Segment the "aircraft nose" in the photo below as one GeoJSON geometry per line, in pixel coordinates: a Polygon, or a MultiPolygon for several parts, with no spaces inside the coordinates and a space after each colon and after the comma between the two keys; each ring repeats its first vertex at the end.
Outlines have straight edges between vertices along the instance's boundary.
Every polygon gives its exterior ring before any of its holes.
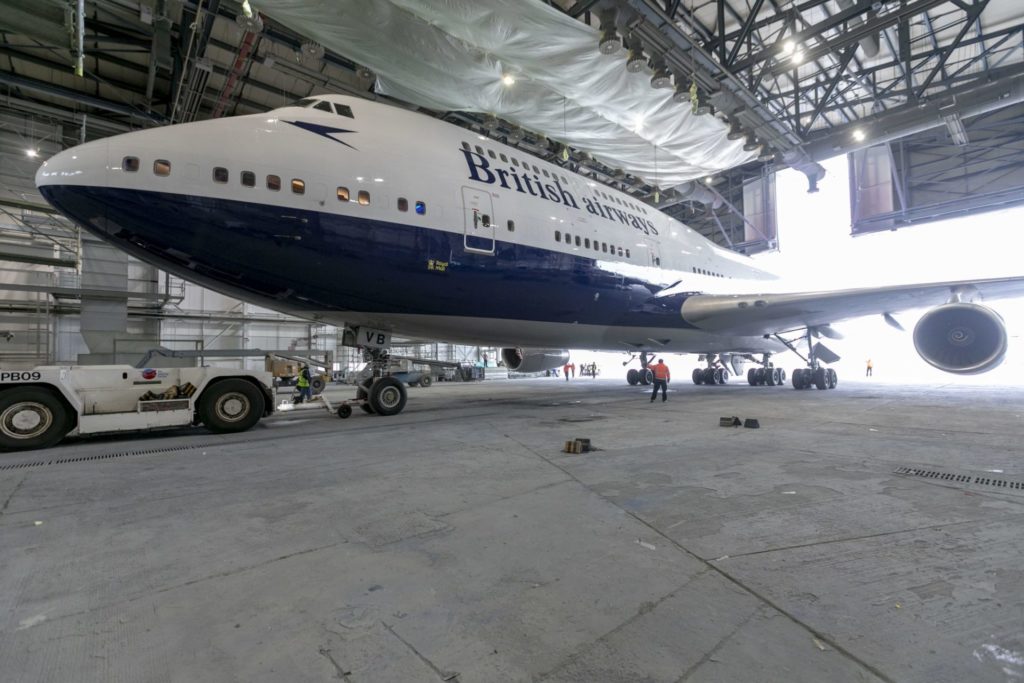
{"type": "Polygon", "coordinates": [[[107,179],[108,167],[108,144],[106,140],[99,140],[77,146],[59,153],[44,162],[37,171],[35,178],[36,185],[41,189],[48,186],[71,185],[104,185],[107,179]]]}

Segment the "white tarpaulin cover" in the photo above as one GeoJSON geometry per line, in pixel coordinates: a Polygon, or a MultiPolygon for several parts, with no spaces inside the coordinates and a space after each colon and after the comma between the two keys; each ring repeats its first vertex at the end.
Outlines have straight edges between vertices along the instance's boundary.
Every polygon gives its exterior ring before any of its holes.
{"type": "Polygon", "coordinates": [[[598,31],[536,0],[252,0],[253,8],[376,72],[378,92],[431,109],[489,113],[593,155],[597,160],[666,188],[751,161],[757,154],[743,151],[743,141],[728,141],[726,125],[713,117],[691,115],[689,102],[673,103],[671,89],[653,90],[648,73],[627,73],[624,54],[604,55],[598,51],[598,31]],[[505,86],[500,80],[505,73],[517,78],[513,86],[505,86]]]}

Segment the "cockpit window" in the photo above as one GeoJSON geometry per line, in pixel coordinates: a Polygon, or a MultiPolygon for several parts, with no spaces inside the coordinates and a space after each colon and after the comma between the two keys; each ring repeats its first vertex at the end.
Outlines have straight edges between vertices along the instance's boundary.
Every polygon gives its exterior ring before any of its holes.
{"type": "Polygon", "coordinates": [[[334,113],[330,103],[326,101],[320,101],[312,108],[330,113],[334,113]]]}
{"type": "Polygon", "coordinates": [[[354,116],[350,106],[342,104],[336,103],[334,105],[337,114],[343,116],[354,119],[354,116]]]}
{"type": "Polygon", "coordinates": [[[304,107],[308,107],[313,104],[319,101],[317,98],[304,98],[291,103],[287,106],[304,107]]]}

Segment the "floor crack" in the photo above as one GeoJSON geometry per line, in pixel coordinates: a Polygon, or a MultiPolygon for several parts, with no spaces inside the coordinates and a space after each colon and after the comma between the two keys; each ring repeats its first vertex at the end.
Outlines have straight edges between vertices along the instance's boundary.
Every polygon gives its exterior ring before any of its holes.
{"type": "Polygon", "coordinates": [[[348,681],[352,679],[350,677],[352,672],[347,670],[338,663],[333,657],[330,649],[322,646],[318,650],[319,654],[327,659],[334,667],[337,673],[338,679],[348,681]]]}
{"type": "Polygon", "coordinates": [[[446,672],[437,667],[435,664],[420,652],[409,642],[403,638],[388,623],[381,621],[384,628],[404,645],[435,673],[441,680],[446,682],[453,681],[458,681],[460,674],[456,672],[446,672]]]}

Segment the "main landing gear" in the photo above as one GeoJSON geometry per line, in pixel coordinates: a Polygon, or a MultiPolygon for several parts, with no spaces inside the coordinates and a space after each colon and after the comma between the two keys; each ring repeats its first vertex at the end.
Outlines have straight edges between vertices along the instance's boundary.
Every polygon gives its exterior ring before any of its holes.
{"type": "Polygon", "coordinates": [[[701,358],[707,362],[707,368],[695,368],[692,373],[692,380],[695,385],[723,385],[729,382],[730,372],[719,360],[717,354],[705,354],[701,358]]]}
{"type": "MultiPolygon", "coordinates": [[[[649,356],[648,352],[641,352],[640,356],[641,368],[639,369],[632,368],[627,371],[626,379],[629,385],[633,386],[638,385],[649,385],[654,381],[653,372],[649,367],[649,356]]],[[[632,361],[632,357],[622,364],[625,365],[632,361]]]]}
{"type": "MultiPolygon", "coordinates": [[[[820,390],[835,389],[839,380],[836,372],[833,368],[825,368],[820,364],[816,347],[812,340],[812,331],[809,327],[804,334],[808,350],[806,358],[799,352],[792,341],[786,339],[777,334],[773,335],[807,363],[808,367],[794,370],[792,374],[792,385],[794,389],[801,390],[814,387],[820,390]]],[[[822,355],[833,355],[828,349],[824,349],[822,355]]],[[[839,357],[832,357],[831,362],[837,361],[839,357]]]]}
{"type": "Polygon", "coordinates": [[[750,386],[782,386],[786,380],[786,373],[784,369],[775,367],[771,361],[771,354],[765,353],[762,357],[761,363],[762,367],[748,369],[747,376],[747,381],[750,386]]]}

